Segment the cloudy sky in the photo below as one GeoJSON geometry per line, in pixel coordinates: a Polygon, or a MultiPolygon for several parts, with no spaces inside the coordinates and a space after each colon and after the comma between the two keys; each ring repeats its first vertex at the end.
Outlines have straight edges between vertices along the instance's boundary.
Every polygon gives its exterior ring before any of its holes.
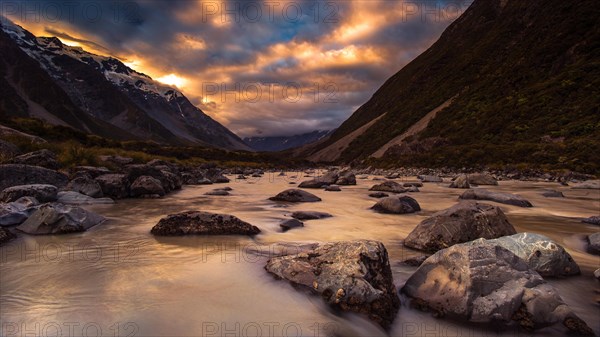
{"type": "Polygon", "coordinates": [[[131,67],[165,83],[175,85],[205,112],[241,136],[278,136],[336,128],[373,94],[382,83],[435,42],[445,28],[465,10],[471,1],[430,0],[408,1],[393,0],[323,1],[240,1],[160,0],[112,1],[2,0],[0,12],[39,36],[57,36],[67,44],[80,46],[89,51],[117,57],[131,67]]]}

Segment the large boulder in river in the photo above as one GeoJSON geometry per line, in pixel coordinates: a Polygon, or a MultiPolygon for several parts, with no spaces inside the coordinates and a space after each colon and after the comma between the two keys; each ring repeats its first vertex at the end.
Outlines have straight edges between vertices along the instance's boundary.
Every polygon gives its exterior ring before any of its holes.
{"type": "Polygon", "coordinates": [[[336,172],[329,172],[312,180],[305,181],[300,184],[299,187],[302,188],[314,188],[316,189],[335,184],[339,177],[339,174],[336,172]]]}
{"type": "Polygon", "coordinates": [[[588,252],[589,252],[596,255],[600,255],[600,232],[596,232],[587,236],[588,248],[587,247],[588,252]]]}
{"type": "Polygon", "coordinates": [[[16,237],[10,230],[0,227],[0,246],[16,238],[16,237]]]}
{"type": "Polygon", "coordinates": [[[383,244],[375,241],[360,240],[358,241],[329,243],[320,245],[313,249],[299,254],[271,258],[267,263],[265,269],[280,279],[284,279],[297,286],[303,287],[321,296],[325,302],[336,309],[364,314],[384,328],[389,328],[394,320],[398,311],[400,302],[394,284],[387,251],[383,244]]]}
{"type": "Polygon", "coordinates": [[[371,191],[387,192],[396,193],[406,193],[408,190],[398,183],[393,181],[385,181],[385,182],[373,186],[368,190],[371,191]]]}
{"type": "Polygon", "coordinates": [[[469,174],[468,177],[468,183],[472,185],[491,185],[493,186],[498,185],[498,181],[492,176],[489,174],[469,174]]]}
{"type": "Polygon", "coordinates": [[[268,198],[273,201],[294,202],[317,202],[322,201],[322,199],[308,192],[302,190],[294,189],[289,189],[280,193],[274,197],[268,198]]]}
{"type": "Polygon", "coordinates": [[[215,168],[209,168],[205,173],[205,178],[209,180],[213,183],[218,184],[225,183],[229,183],[230,179],[224,176],[222,172],[222,171],[219,170],[215,168]]]}
{"type": "MultiPolygon", "coordinates": [[[[178,176],[171,172],[167,171],[162,171],[155,166],[143,165],[131,165],[127,166],[126,173],[127,171],[126,177],[127,181],[132,185],[137,181],[138,181],[137,187],[142,182],[150,183],[155,181],[145,178],[139,181],[137,180],[141,177],[151,177],[159,181],[164,191],[162,194],[158,193],[151,193],[156,194],[163,195],[174,190],[181,188],[181,181],[178,176]]],[[[145,191],[137,191],[140,193],[145,191]]]]}
{"type": "Polygon", "coordinates": [[[314,220],[327,218],[332,217],[332,215],[328,213],[312,211],[298,211],[292,213],[291,217],[295,219],[302,220],[314,220]]]}
{"type": "Polygon", "coordinates": [[[507,249],[522,259],[534,270],[544,277],[562,277],[580,274],[580,268],[567,251],[560,245],[543,235],[532,233],[521,233],[490,240],[480,239],[465,243],[473,245],[486,244],[498,245],[507,249]]]}
{"type": "Polygon", "coordinates": [[[99,198],[103,197],[103,193],[102,188],[98,182],[87,175],[82,175],[77,177],[70,181],[66,188],[68,190],[80,193],[88,196],[94,198],[99,198]]]}
{"type": "Polygon", "coordinates": [[[56,155],[52,152],[46,149],[41,150],[17,156],[10,160],[10,164],[15,164],[37,166],[46,168],[54,170],[58,169],[60,166],[56,159],[56,155]]]}
{"type": "Polygon", "coordinates": [[[456,245],[440,251],[428,258],[408,280],[401,291],[412,298],[412,304],[420,308],[432,311],[439,315],[461,320],[479,323],[508,324],[515,321],[527,330],[537,329],[561,323],[574,333],[593,336],[593,331],[563,302],[555,288],[545,282],[539,274],[530,268],[526,262],[508,250],[498,245],[483,244],[481,245],[456,245]]]}
{"type": "Polygon", "coordinates": [[[298,186],[301,188],[314,189],[319,189],[328,185],[321,181],[317,179],[312,179],[314,180],[309,180],[301,182],[298,186]]]}
{"type": "Polygon", "coordinates": [[[390,197],[387,197],[380,200],[371,208],[377,212],[381,213],[390,214],[404,214],[413,213],[417,212],[421,210],[420,206],[416,200],[408,196],[394,196],[390,197]]]}
{"type": "Polygon", "coordinates": [[[0,203],[0,226],[13,226],[18,225],[22,223],[28,219],[31,214],[35,211],[36,207],[39,203],[35,198],[27,197],[23,197],[14,202],[6,203],[0,203]]]}
{"type": "Polygon", "coordinates": [[[165,191],[162,184],[160,180],[150,176],[140,176],[134,181],[130,187],[130,197],[161,197],[165,195],[165,191]]]}
{"type": "Polygon", "coordinates": [[[339,178],[336,180],[335,184],[344,186],[349,185],[356,185],[357,183],[355,174],[349,171],[346,171],[339,174],[339,178]]]}
{"type": "Polygon", "coordinates": [[[416,249],[425,251],[434,252],[451,246],[460,243],[468,242],[480,238],[491,239],[516,234],[516,231],[499,207],[481,203],[471,202],[462,202],[452,207],[434,214],[420,223],[407,237],[404,242],[405,246],[416,249]]]}
{"type": "Polygon", "coordinates": [[[87,211],[80,207],[70,206],[58,203],[49,203],[41,206],[22,224],[16,228],[23,232],[34,235],[63,234],[78,232],[82,232],[106,220],[104,217],[92,212],[87,211]]]}
{"type": "Polygon", "coordinates": [[[160,220],[151,230],[152,235],[165,236],[200,235],[247,235],[252,236],[260,233],[260,229],[234,216],[195,211],[190,211],[177,214],[170,215],[160,220]]]}
{"type": "Polygon", "coordinates": [[[468,189],[470,188],[470,184],[469,184],[467,175],[463,174],[461,174],[455,178],[449,186],[451,188],[464,189],[468,189]]]}
{"type": "Polygon", "coordinates": [[[61,188],[67,185],[68,181],[68,177],[65,175],[56,171],[36,166],[9,164],[4,165],[0,165],[0,190],[4,190],[5,188],[22,185],[41,184],[46,184],[55,186],[61,188]]]}
{"type": "Polygon", "coordinates": [[[125,174],[108,174],[99,176],[95,179],[98,183],[102,189],[103,195],[104,195],[113,199],[121,199],[129,197],[129,182],[125,174]]]}
{"type": "Polygon", "coordinates": [[[479,189],[471,189],[464,192],[459,198],[463,200],[485,200],[492,201],[504,204],[512,205],[522,207],[534,207],[530,202],[519,195],[507,193],[499,192],[495,192],[484,189],[477,188],[479,189]]]}
{"type": "Polygon", "coordinates": [[[5,202],[12,202],[17,200],[23,197],[31,197],[43,203],[48,202],[57,201],[57,194],[58,190],[56,186],[51,185],[39,184],[34,184],[32,185],[27,185],[15,186],[4,189],[0,194],[0,201],[5,202]]]}

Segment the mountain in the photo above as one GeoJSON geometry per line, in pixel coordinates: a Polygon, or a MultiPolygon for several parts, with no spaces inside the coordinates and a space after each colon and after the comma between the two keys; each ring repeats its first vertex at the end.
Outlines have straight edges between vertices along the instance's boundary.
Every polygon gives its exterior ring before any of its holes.
{"type": "Polygon", "coordinates": [[[234,150],[251,150],[242,140],[229,130],[205,114],[176,89],[157,82],[148,76],[131,69],[115,58],[95,55],[78,48],[65,45],[56,37],[36,37],[21,27],[2,17],[0,31],[0,117],[35,117],[57,125],[69,126],[78,130],[114,139],[140,139],[175,145],[202,145],[234,150]]]}
{"type": "Polygon", "coordinates": [[[563,1],[475,0],[462,16],[450,25],[435,44],[388,80],[380,89],[327,139],[296,151],[296,155],[318,162],[362,163],[371,164],[464,167],[525,164],[600,172],[600,3],[595,0],[563,1]]]}
{"type": "Polygon", "coordinates": [[[253,150],[264,152],[274,152],[281,151],[303,146],[304,145],[318,141],[329,135],[332,131],[317,131],[319,130],[299,135],[275,137],[247,137],[243,139],[245,143],[249,145],[253,150]]]}

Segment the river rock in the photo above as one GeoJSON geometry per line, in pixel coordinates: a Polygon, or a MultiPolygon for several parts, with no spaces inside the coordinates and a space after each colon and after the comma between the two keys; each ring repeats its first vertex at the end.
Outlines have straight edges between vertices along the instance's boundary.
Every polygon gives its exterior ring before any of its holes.
{"type": "Polygon", "coordinates": [[[153,177],[149,176],[140,176],[134,181],[130,187],[130,196],[135,198],[140,197],[161,197],[165,195],[165,190],[161,181],[153,177]]]}
{"type": "Polygon", "coordinates": [[[82,232],[106,220],[105,218],[95,213],[87,211],[80,207],[70,206],[58,203],[49,203],[41,206],[22,224],[17,227],[17,229],[28,234],[36,235],[59,234],[64,234],[78,232],[82,232]]]}
{"type": "Polygon", "coordinates": [[[326,303],[336,309],[353,312],[365,315],[386,329],[390,327],[395,318],[398,311],[400,302],[394,284],[387,251],[383,244],[375,241],[360,240],[358,241],[329,243],[320,245],[310,251],[292,255],[271,258],[267,263],[265,269],[279,279],[284,279],[296,285],[320,295],[326,303]]]}
{"type": "Polygon", "coordinates": [[[586,218],[581,221],[584,223],[586,223],[600,226],[600,216],[591,216],[593,217],[586,218]]]}
{"type": "Polygon", "coordinates": [[[325,187],[325,191],[332,192],[340,192],[342,191],[340,187],[336,185],[332,185],[325,187]]]}
{"type": "Polygon", "coordinates": [[[299,219],[288,219],[281,223],[280,226],[283,232],[296,228],[303,227],[304,227],[304,223],[303,222],[298,220],[299,219]]]}
{"type": "Polygon", "coordinates": [[[70,181],[66,188],[68,190],[80,193],[93,198],[103,198],[103,193],[102,188],[98,182],[87,175],[83,175],[77,177],[70,181]]]}
{"type": "Polygon", "coordinates": [[[95,179],[101,187],[103,195],[107,196],[113,199],[121,199],[129,197],[129,183],[125,174],[108,174],[99,176],[95,179]]]}
{"type": "Polygon", "coordinates": [[[334,172],[329,172],[321,176],[320,176],[314,179],[305,181],[301,183],[300,183],[299,187],[302,188],[310,188],[319,189],[330,185],[335,184],[339,177],[338,173],[334,172]]]}
{"type": "Polygon", "coordinates": [[[469,189],[470,185],[468,180],[468,176],[464,174],[461,174],[455,178],[449,186],[450,188],[465,189],[469,189]]]}
{"type": "Polygon", "coordinates": [[[27,220],[31,214],[35,211],[36,207],[39,203],[35,198],[29,197],[23,197],[14,202],[6,203],[0,203],[0,226],[13,226],[18,225],[22,223],[27,220]]]}
{"type": "Polygon", "coordinates": [[[9,164],[4,165],[0,165],[0,190],[3,190],[9,187],[22,185],[43,184],[52,185],[61,188],[67,185],[68,181],[68,177],[64,174],[60,173],[56,171],[36,166],[9,164]]]}
{"type": "Polygon", "coordinates": [[[398,183],[393,181],[386,181],[382,183],[373,186],[368,190],[373,191],[385,192],[398,193],[406,193],[407,191],[408,190],[398,183]]]}
{"type": "Polygon", "coordinates": [[[46,149],[41,150],[17,156],[10,160],[10,164],[28,165],[42,167],[53,170],[57,170],[60,166],[56,159],[56,155],[52,152],[46,149]]]}
{"type": "Polygon", "coordinates": [[[504,204],[512,205],[522,207],[534,207],[531,203],[519,195],[507,193],[499,192],[493,192],[488,190],[477,188],[479,189],[471,189],[464,192],[459,198],[463,200],[487,200],[496,202],[504,204]]]}
{"type": "Polygon", "coordinates": [[[277,195],[278,196],[268,198],[273,201],[296,202],[318,202],[323,200],[318,197],[305,191],[296,189],[289,189],[282,192],[277,195]]]}
{"type": "Polygon", "coordinates": [[[0,246],[16,238],[16,237],[10,230],[0,227],[0,246]]]}
{"type": "Polygon", "coordinates": [[[600,189],[600,180],[589,180],[584,182],[576,184],[571,187],[574,189],[600,189]]]}
{"type": "Polygon", "coordinates": [[[499,207],[481,203],[473,202],[462,202],[452,207],[434,214],[430,217],[422,221],[407,237],[404,242],[405,246],[416,249],[425,251],[434,252],[451,246],[460,243],[468,242],[480,238],[491,239],[516,234],[516,231],[499,207]]]}
{"type": "Polygon", "coordinates": [[[27,185],[15,186],[4,189],[0,194],[0,200],[3,202],[10,202],[15,201],[23,197],[32,197],[42,203],[56,201],[57,199],[57,194],[58,190],[56,186],[51,185],[39,184],[34,184],[32,185],[27,185]]]}
{"type": "Polygon", "coordinates": [[[591,254],[600,255],[600,232],[596,232],[587,236],[588,247],[587,249],[591,254]]]}
{"type": "Polygon", "coordinates": [[[493,186],[498,185],[498,181],[492,176],[489,174],[469,174],[468,177],[468,183],[472,185],[491,185],[493,186]]]}
{"type": "Polygon", "coordinates": [[[356,177],[352,172],[347,171],[341,173],[335,183],[337,185],[347,186],[348,185],[355,185],[357,184],[356,177]]]}
{"type": "Polygon", "coordinates": [[[93,198],[89,196],[73,191],[63,191],[58,193],[58,202],[67,205],[84,205],[107,204],[113,204],[114,200],[107,198],[93,198]]]}
{"type": "Polygon", "coordinates": [[[224,190],[219,190],[218,189],[205,193],[205,195],[210,196],[229,196],[230,194],[229,192],[224,190]]]}
{"type": "Polygon", "coordinates": [[[376,212],[390,214],[404,214],[413,213],[417,212],[421,210],[420,206],[416,200],[408,196],[393,196],[384,198],[377,202],[371,209],[375,210],[376,212]]]}
{"type": "Polygon", "coordinates": [[[245,222],[234,216],[195,211],[189,211],[181,213],[170,215],[160,220],[151,230],[152,235],[165,236],[200,235],[247,235],[251,236],[261,233],[257,227],[245,222]]]}
{"type": "Polygon", "coordinates": [[[94,179],[102,175],[114,173],[109,170],[109,169],[105,167],[83,166],[77,166],[70,170],[72,180],[78,177],[86,177],[94,179]]]}
{"type": "Polygon", "coordinates": [[[314,189],[319,189],[328,185],[317,179],[312,179],[314,180],[309,180],[301,182],[298,186],[301,188],[314,189]]]}
{"type": "Polygon", "coordinates": [[[543,235],[532,233],[520,233],[511,236],[507,236],[489,240],[480,239],[467,243],[472,245],[485,244],[497,245],[505,248],[522,259],[534,270],[544,277],[562,277],[580,274],[580,268],[567,251],[560,245],[543,235]]]}
{"type": "Polygon", "coordinates": [[[222,172],[219,170],[215,168],[211,168],[206,171],[205,176],[205,177],[213,183],[216,184],[229,183],[230,179],[224,176],[222,172]]]}
{"type": "Polygon", "coordinates": [[[556,289],[546,283],[540,275],[529,267],[526,262],[508,250],[498,245],[485,244],[481,245],[456,245],[438,252],[426,260],[408,280],[401,291],[412,298],[412,304],[422,309],[428,309],[439,315],[465,321],[480,323],[509,324],[514,320],[527,330],[537,329],[561,323],[573,332],[586,335],[593,335],[593,331],[588,327],[586,323],[576,316],[560,297],[556,289]]]}
{"type": "Polygon", "coordinates": [[[137,195],[158,195],[162,196],[167,193],[181,188],[181,181],[178,176],[168,171],[162,171],[155,167],[147,165],[131,165],[127,167],[127,172],[126,179],[132,186],[137,182],[136,186],[140,191],[131,192],[137,195]],[[158,181],[162,187],[162,193],[155,185],[155,181],[151,179],[147,179],[150,177],[158,181]],[[142,177],[147,177],[139,181],[137,180],[142,177]],[[145,192],[154,192],[156,193],[143,193],[145,192]],[[140,185],[143,183],[145,187],[140,185]],[[148,191],[144,190],[149,189],[148,191]]]}
{"type": "Polygon", "coordinates": [[[434,183],[443,182],[443,180],[442,178],[438,176],[428,175],[420,175],[416,177],[421,180],[423,182],[430,182],[434,183]]]}
{"type": "Polygon", "coordinates": [[[323,212],[309,211],[298,211],[292,213],[291,217],[300,220],[314,220],[327,218],[332,217],[332,215],[328,213],[323,212]]]}
{"type": "Polygon", "coordinates": [[[543,196],[547,198],[563,198],[565,197],[563,193],[559,191],[553,190],[548,190],[541,193],[542,195],[543,196]]]}
{"type": "Polygon", "coordinates": [[[376,198],[380,199],[381,198],[389,197],[389,194],[382,192],[377,192],[369,194],[369,197],[376,198]]]}

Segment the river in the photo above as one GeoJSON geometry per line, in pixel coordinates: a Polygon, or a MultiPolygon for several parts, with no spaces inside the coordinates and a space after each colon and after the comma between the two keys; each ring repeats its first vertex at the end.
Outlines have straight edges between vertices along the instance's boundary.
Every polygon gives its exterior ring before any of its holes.
{"type": "MultiPolygon", "coordinates": [[[[418,223],[435,212],[452,206],[463,191],[447,188],[447,184],[426,183],[419,193],[411,193],[424,210],[412,215],[385,215],[369,210],[376,200],[368,197],[368,189],[376,181],[359,179],[357,186],[342,187],[342,192],[309,191],[324,199],[318,203],[283,206],[267,198],[293,186],[288,182],[303,180],[302,174],[288,173],[287,178],[268,173],[265,177],[231,181],[227,186],[234,188],[230,196],[204,196],[206,192],[226,185],[188,186],[161,199],[122,200],[113,205],[99,205],[86,207],[107,217],[108,221],[84,233],[60,236],[23,236],[0,248],[0,320],[2,336],[323,336],[335,334],[342,336],[386,336],[385,332],[370,322],[352,314],[334,315],[318,298],[296,290],[286,282],[276,280],[264,270],[267,257],[250,254],[246,248],[281,242],[320,242],[365,239],[381,240],[388,249],[396,285],[398,289],[417,268],[400,265],[399,261],[420,253],[403,247],[401,242],[418,223]],[[234,215],[260,228],[263,232],[254,238],[240,237],[182,237],[160,238],[152,236],[148,231],[165,215],[189,210],[199,210],[234,215]],[[332,218],[304,222],[306,227],[281,233],[278,224],[296,210],[324,211],[333,214],[332,218]]],[[[600,257],[585,253],[581,236],[598,230],[597,226],[581,223],[580,218],[600,214],[600,190],[576,190],[554,183],[505,181],[488,189],[521,194],[535,205],[532,209],[500,205],[518,232],[533,232],[546,235],[564,246],[583,270],[581,276],[547,280],[558,289],[562,298],[600,335],[600,307],[596,302],[600,294],[599,284],[591,275],[600,265],[600,257]],[[566,198],[545,198],[540,194],[545,188],[563,191],[566,198]]],[[[403,298],[403,305],[390,332],[391,336],[527,336],[526,332],[487,326],[462,325],[409,308],[403,298]]],[[[547,328],[531,334],[535,336],[561,335],[559,330],[547,328]]],[[[397,180],[402,181],[416,180],[412,177],[397,180]]]]}

